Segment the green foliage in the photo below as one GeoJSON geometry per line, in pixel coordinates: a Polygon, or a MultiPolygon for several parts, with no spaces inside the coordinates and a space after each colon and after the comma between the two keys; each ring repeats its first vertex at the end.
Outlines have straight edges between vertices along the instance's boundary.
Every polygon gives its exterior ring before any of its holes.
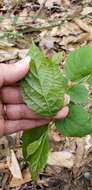
{"type": "Polygon", "coordinates": [[[64,87],[63,77],[62,76],[58,65],[54,63],[54,59],[56,59],[54,56],[53,61],[53,62],[46,58],[41,51],[37,48],[35,44],[33,43],[28,55],[30,55],[32,60],[31,63],[30,70],[28,74],[21,82],[21,86],[23,98],[25,102],[33,111],[42,116],[51,116],[55,115],[58,110],[62,107],[63,107],[64,93],[65,90],[64,87]]]}
{"type": "MultiPolygon", "coordinates": [[[[69,112],[68,116],[62,120],[55,121],[56,127],[60,133],[66,136],[77,137],[82,137],[88,134],[92,133],[92,122],[89,113],[79,104],[83,104],[87,101],[88,97],[88,93],[86,88],[82,83],[85,78],[90,76],[87,82],[92,85],[92,45],[87,45],[82,47],[69,54],[66,60],[64,68],[64,73],[61,73],[59,66],[59,64],[62,58],[62,52],[54,55],[51,60],[46,57],[33,42],[28,54],[31,58],[30,69],[26,77],[22,80],[20,84],[23,98],[24,102],[36,113],[41,116],[48,117],[53,117],[57,112],[57,111],[63,107],[64,95],[66,93],[70,95],[70,99],[69,112]]],[[[35,180],[38,176],[39,172],[43,169],[46,163],[48,154],[48,126],[44,126],[39,128],[34,129],[26,130],[23,135],[23,154],[29,165],[29,168],[33,179],[35,180]]]]}
{"type": "Polygon", "coordinates": [[[87,81],[90,86],[92,86],[92,76],[91,74],[87,81]]]}
{"type": "Polygon", "coordinates": [[[60,62],[63,58],[63,53],[61,52],[57,52],[59,53],[54,53],[54,54],[52,58],[52,62],[55,64],[59,65],[60,62]]]}
{"type": "Polygon", "coordinates": [[[48,126],[46,125],[43,127],[37,128],[37,129],[35,128],[27,130],[23,133],[23,154],[25,159],[27,160],[31,174],[31,175],[34,181],[38,176],[39,172],[41,172],[43,168],[47,161],[48,155],[48,126]]]}
{"type": "Polygon", "coordinates": [[[64,69],[65,73],[69,79],[73,81],[77,81],[92,73],[92,47],[91,45],[88,45],[84,46],[75,50],[75,51],[69,54],[66,61],[64,69]]]}
{"type": "Polygon", "coordinates": [[[71,101],[75,103],[80,103],[78,104],[82,103],[85,103],[87,101],[88,97],[88,92],[86,88],[85,87],[85,86],[77,84],[78,85],[75,85],[68,89],[67,94],[71,96],[70,97],[71,101]]]}
{"type": "Polygon", "coordinates": [[[84,110],[82,106],[78,105],[71,104],[69,107],[69,115],[63,120],[56,121],[56,126],[59,132],[64,135],[66,136],[75,137],[82,137],[91,133],[92,133],[92,123],[90,119],[90,117],[87,111],[84,110]]]}

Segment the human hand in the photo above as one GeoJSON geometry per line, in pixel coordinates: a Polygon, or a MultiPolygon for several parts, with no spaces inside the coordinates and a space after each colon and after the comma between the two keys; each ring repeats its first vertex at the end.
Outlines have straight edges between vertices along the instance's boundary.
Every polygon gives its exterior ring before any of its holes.
{"type": "MultiPolygon", "coordinates": [[[[14,64],[0,64],[0,136],[6,135],[9,134],[22,130],[29,128],[37,127],[45,124],[49,122],[51,120],[47,118],[45,118],[45,119],[38,116],[34,113],[24,104],[22,99],[20,90],[18,85],[17,82],[24,77],[27,73],[29,69],[29,67],[30,57],[26,57],[26,58],[14,64]]],[[[68,102],[68,99],[66,95],[65,97],[64,104],[64,108],[58,112],[56,116],[55,115],[55,119],[58,119],[66,117],[68,113],[68,107],[66,106],[68,102]]]]}

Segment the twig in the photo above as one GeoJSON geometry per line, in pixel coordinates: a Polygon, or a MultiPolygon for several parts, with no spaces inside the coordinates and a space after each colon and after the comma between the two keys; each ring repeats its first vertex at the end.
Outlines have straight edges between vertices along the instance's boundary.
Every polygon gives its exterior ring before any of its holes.
{"type": "Polygon", "coordinates": [[[39,16],[41,12],[45,6],[45,5],[47,1],[48,0],[43,0],[42,4],[41,4],[39,9],[37,13],[37,16],[39,16]]]}
{"type": "Polygon", "coordinates": [[[33,182],[32,185],[32,190],[36,190],[37,183],[35,182],[33,182]]]}
{"type": "Polygon", "coordinates": [[[34,25],[30,27],[32,28],[25,29],[23,32],[23,34],[26,34],[32,32],[40,31],[45,29],[49,29],[54,27],[59,26],[64,23],[65,20],[61,20],[63,21],[59,20],[54,22],[49,23],[45,24],[47,23],[43,24],[38,24],[40,25],[36,24],[34,24],[34,25]]]}
{"type": "Polygon", "coordinates": [[[65,21],[69,21],[74,19],[72,18],[69,17],[69,16],[65,16],[67,17],[63,18],[63,20],[61,20],[59,19],[53,22],[48,21],[50,22],[43,24],[34,24],[30,26],[32,27],[30,27],[27,25],[25,25],[25,29],[23,28],[24,29],[20,28],[23,26],[19,27],[16,27],[16,28],[15,32],[11,31],[7,31],[3,33],[5,34],[1,36],[1,40],[3,37],[16,37],[14,36],[18,37],[22,37],[23,39],[23,35],[30,34],[32,32],[38,32],[42,30],[54,28],[53,27],[59,26],[63,24],[64,24],[65,21]]]}

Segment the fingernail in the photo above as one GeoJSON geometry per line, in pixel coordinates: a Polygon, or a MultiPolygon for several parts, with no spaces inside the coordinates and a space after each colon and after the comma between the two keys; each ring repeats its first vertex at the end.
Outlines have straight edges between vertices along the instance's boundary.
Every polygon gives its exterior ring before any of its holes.
{"type": "Polygon", "coordinates": [[[29,69],[30,66],[31,57],[30,56],[26,56],[23,60],[23,63],[24,61],[29,69]]]}
{"type": "Polygon", "coordinates": [[[66,112],[65,110],[66,114],[67,115],[69,111],[69,107],[66,107],[66,112]]]}
{"type": "Polygon", "coordinates": [[[71,103],[70,102],[70,96],[66,94],[67,100],[67,104],[71,103]]]}
{"type": "Polygon", "coordinates": [[[25,58],[17,62],[17,63],[19,66],[19,67],[24,69],[25,67],[27,71],[29,70],[30,66],[31,57],[30,56],[26,56],[25,58]]]}
{"type": "Polygon", "coordinates": [[[62,117],[62,119],[66,117],[68,115],[69,109],[67,106],[63,108],[57,113],[57,115],[53,118],[57,119],[61,119],[62,117]]]}
{"type": "Polygon", "coordinates": [[[68,107],[64,107],[61,111],[60,114],[61,118],[65,118],[67,115],[69,111],[69,108],[68,107]]]}

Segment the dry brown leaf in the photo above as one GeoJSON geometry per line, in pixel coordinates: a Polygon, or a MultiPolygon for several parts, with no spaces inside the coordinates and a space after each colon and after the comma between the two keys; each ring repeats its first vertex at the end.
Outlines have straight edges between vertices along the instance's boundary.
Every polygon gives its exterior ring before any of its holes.
{"type": "Polygon", "coordinates": [[[71,168],[73,167],[74,163],[74,156],[71,152],[67,151],[61,151],[59,152],[50,152],[48,158],[48,164],[50,165],[54,165],[62,167],[71,168]]]}
{"type": "Polygon", "coordinates": [[[3,137],[1,138],[0,139],[0,158],[1,160],[5,157],[10,154],[9,147],[9,145],[7,137],[3,137]]]}
{"type": "Polygon", "coordinates": [[[0,163],[0,170],[8,169],[8,167],[7,163],[0,163]]]}
{"type": "Polygon", "coordinates": [[[10,186],[11,188],[19,186],[28,182],[31,181],[31,176],[28,169],[27,169],[25,170],[24,170],[22,174],[23,178],[24,179],[19,179],[13,178],[11,179],[10,186]]]}
{"type": "Polygon", "coordinates": [[[92,27],[88,26],[86,22],[85,24],[84,21],[78,18],[74,19],[75,23],[84,31],[87,32],[92,33],[92,27]]]}
{"type": "Polygon", "coordinates": [[[22,179],[22,175],[20,167],[17,159],[15,154],[13,150],[11,148],[10,152],[10,156],[7,156],[7,164],[10,170],[12,175],[13,175],[14,178],[22,179]]]}
{"type": "Polygon", "coordinates": [[[81,33],[77,38],[76,42],[79,43],[87,42],[92,41],[92,33],[81,33]]]}
{"type": "Polygon", "coordinates": [[[42,47],[46,47],[44,48],[50,49],[54,47],[54,38],[50,36],[47,36],[40,39],[40,46],[42,47]]]}
{"type": "Polygon", "coordinates": [[[75,35],[82,33],[81,32],[81,30],[79,26],[72,22],[65,22],[62,26],[53,28],[51,32],[51,36],[59,36],[57,35],[62,36],[75,35]]]}
{"type": "Polygon", "coordinates": [[[85,138],[87,138],[85,137],[83,138],[76,138],[76,142],[77,148],[75,154],[76,152],[75,158],[75,162],[74,167],[79,168],[80,168],[80,165],[81,167],[84,163],[84,159],[86,154],[86,148],[85,150],[86,144],[85,138]]]}
{"type": "Polygon", "coordinates": [[[73,36],[75,35],[70,35],[66,37],[64,36],[61,42],[60,41],[60,45],[62,45],[68,48],[68,45],[72,45],[73,48],[77,48],[75,47],[74,46],[75,42],[76,43],[80,45],[80,43],[85,43],[91,41],[92,41],[92,34],[90,33],[91,34],[87,33],[80,33],[82,34],[75,36],[77,35],[73,36]]]}
{"type": "Polygon", "coordinates": [[[5,6],[5,9],[10,9],[23,3],[25,0],[2,0],[2,5],[5,6]]]}
{"type": "Polygon", "coordinates": [[[61,5],[64,5],[65,7],[70,6],[70,0],[61,0],[61,5]]]}
{"type": "MultiPolygon", "coordinates": [[[[2,38],[4,39],[0,39],[0,49],[4,49],[14,46],[12,42],[11,44],[7,39],[2,38]]],[[[0,34],[0,38],[3,34],[3,31],[1,36],[0,34]]],[[[1,31],[0,33],[1,35],[1,31]]]]}
{"type": "Polygon", "coordinates": [[[3,190],[4,190],[5,187],[8,181],[9,177],[9,174],[10,173],[6,172],[2,180],[2,185],[1,186],[3,190]]]}
{"type": "Polygon", "coordinates": [[[30,49],[20,49],[18,53],[19,58],[23,59],[23,57],[24,59],[27,54],[29,50],[30,49]]]}
{"type": "Polygon", "coordinates": [[[61,140],[61,136],[56,132],[58,131],[51,130],[50,135],[49,133],[49,138],[54,140],[56,142],[60,142],[61,140]]]}
{"type": "Polygon", "coordinates": [[[92,149],[92,136],[91,135],[87,135],[85,138],[85,144],[86,142],[85,147],[86,152],[89,152],[90,149],[92,149]]]}
{"type": "MultiPolygon", "coordinates": [[[[49,8],[49,9],[52,8],[54,3],[59,4],[57,5],[61,5],[61,0],[47,0],[45,6],[49,8]]],[[[39,0],[37,1],[41,4],[43,4],[44,0],[39,0]]]]}
{"type": "Polygon", "coordinates": [[[83,11],[80,13],[84,16],[87,15],[91,13],[92,13],[92,7],[84,7],[83,11]]]}
{"type": "MultiPolygon", "coordinates": [[[[61,7],[64,6],[62,7],[66,7],[70,6],[70,0],[47,0],[45,5],[47,6],[45,7],[52,8],[54,4],[54,3],[61,6],[61,7]]],[[[41,5],[44,1],[45,0],[38,0],[38,1],[41,5]]]]}
{"type": "Polygon", "coordinates": [[[11,60],[16,59],[18,55],[18,49],[14,48],[6,48],[6,50],[0,49],[0,62],[3,62],[11,60]]]}
{"type": "Polygon", "coordinates": [[[75,43],[77,39],[76,36],[70,35],[72,36],[67,36],[66,38],[65,35],[59,44],[65,46],[67,49],[68,44],[71,43],[75,43]]]}
{"type": "Polygon", "coordinates": [[[4,18],[2,22],[1,23],[0,28],[3,30],[13,30],[12,20],[9,18],[4,18]]]}

